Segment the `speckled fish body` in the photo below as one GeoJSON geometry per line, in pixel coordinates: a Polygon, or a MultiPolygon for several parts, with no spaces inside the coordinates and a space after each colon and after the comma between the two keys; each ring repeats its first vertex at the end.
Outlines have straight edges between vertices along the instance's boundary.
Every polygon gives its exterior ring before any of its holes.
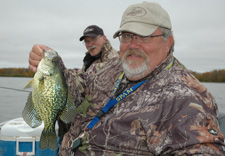
{"type": "Polygon", "coordinates": [[[37,72],[35,73],[34,77],[24,88],[32,88],[32,91],[29,96],[25,107],[23,111],[22,115],[24,119],[28,125],[34,128],[40,126],[43,120],[44,124],[44,128],[42,132],[39,145],[40,149],[44,149],[49,148],[53,150],[57,149],[57,138],[55,130],[55,124],[58,117],[59,117],[66,123],[72,122],[76,114],[76,108],[72,97],[68,88],[62,71],[58,63],[58,54],[53,50],[44,50],[44,55],[38,66],[37,72]]]}

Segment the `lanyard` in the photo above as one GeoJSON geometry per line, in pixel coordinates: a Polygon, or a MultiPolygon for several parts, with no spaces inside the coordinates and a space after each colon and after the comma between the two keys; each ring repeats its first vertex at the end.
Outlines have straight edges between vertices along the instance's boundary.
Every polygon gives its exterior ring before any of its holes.
{"type": "MultiPolygon", "coordinates": [[[[148,80],[143,80],[145,81],[142,81],[137,84],[126,90],[115,98],[111,97],[111,98],[108,102],[102,109],[102,110],[98,112],[98,113],[94,118],[88,125],[87,127],[88,129],[92,129],[94,126],[99,121],[102,116],[106,114],[109,110],[110,109],[119,102],[125,98],[130,94],[133,92],[144,83],[148,80]]],[[[123,77],[124,73],[123,72],[117,81],[114,91],[114,95],[116,91],[117,90],[120,83],[123,77]]]]}

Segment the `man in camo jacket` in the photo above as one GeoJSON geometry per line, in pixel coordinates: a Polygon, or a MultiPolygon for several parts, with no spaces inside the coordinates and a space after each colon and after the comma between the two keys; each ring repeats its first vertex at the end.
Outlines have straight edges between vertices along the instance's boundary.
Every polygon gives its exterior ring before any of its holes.
{"type": "MultiPolygon", "coordinates": [[[[103,29],[96,25],[90,25],[84,30],[83,34],[84,35],[80,37],[80,41],[84,41],[85,47],[86,47],[88,51],[87,51],[85,56],[83,60],[84,64],[82,69],[85,71],[89,70],[88,69],[93,63],[96,64],[96,68],[97,70],[100,69],[103,63],[104,62],[114,57],[119,57],[119,56],[118,52],[114,49],[112,47],[109,41],[105,35],[104,34],[103,29]]],[[[93,74],[97,71],[94,72],[93,74]]]]}
{"type": "MultiPolygon", "coordinates": [[[[87,131],[83,137],[81,145],[74,151],[74,155],[192,155],[196,154],[215,155],[225,155],[224,137],[219,128],[217,113],[217,106],[214,99],[205,87],[188,71],[183,66],[177,59],[173,57],[173,37],[171,31],[171,25],[169,17],[165,10],[155,3],[142,3],[128,7],[122,18],[120,29],[115,33],[114,37],[120,36],[120,51],[122,66],[119,60],[110,60],[103,70],[94,76],[89,78],[87,73],[82,77],[85,79],[84,90],[85,90],[84,99],[77,108],[78,114],[69,132],[65,135],[59,155],[69,155],[73,153],[73,148],[71,145],[79,135],[83,133],[83,129],[87,131]],[[147,80],[145,83],[119,102],[103,116],[97,124],[90,130],[86,128],[88,124],[107,102],[111,97],[116,98],[120,98],[119,93],[143,80],[147,80]],[[122,72],[122,68],[125,74],[119,86],[113,97],[113,94],[115,83],[122,72]]],[[[68,81],[73,87],[74,73],[65,70],[68,77],[68,81]]],[[[78,89],[74,88],[75,97],[80,97],[82,93],[75,93],[78,89]]]]}
{"type": "MultiPolygon", "coordinates": [[[[108,60],[104,67],[94,75],[87,72],[81,74],[75,70],[67,70],[61,61],[67,80],[68,84],[72,90],[77,106],[77,115],[68,133],[65,134],[58,155],[69,155],[83,156],[88,155],[99,156],[103,155],[110,156],[118,155],[122,156],[131,155],[135,156],[140,155],[183,155],[225,155],[224,136],[220,130],[218,120],[218,109],[215,100],[208,91],[173,55],[174,38],[171,30],[172,28],[168,13],[157,3],[145,2],[129,6],[124,12],[119,30],[114,34],[114,38],[119,37],[120,43],[120,60],[116,59],[108,60]],[[108,102],[113,105],[105,109],[104,105],[108,106],[108,102]]],[[[90,70],[95,70],[95,66],[91,66],[90,70]]]]}
{"type": "MultiPolygon", "coordinates": [[[[93,74],[93,75],[99,71],[106,63],[109,59],[115,58],[119,58],[119,55],[117,51],[112,47],[110,42],[104,34],[104,31],[99,26],[95,25],[91,25],[84,29],[83,36],[80,37],[80,41],[84,41],[85,46],[88,51],[87,51],[85,56],[83,60],[84,63],[82,69],[83,70],[75,69],[81,73],[84,72],[89,72],[89,74],[93,74]],[[93,65],[95,66],[95,70],[89,69],[90,65],[94,66],[93,65]]],[[[58,121],[59,127],[58,134],[60,139],[59,143],[61,144],[61,141],[64,135],[69,129],[71,125],[70,123],[66,124],[59,118],[58,121]]],[[[80,82],[78,80],[78,87],[80,82]]]]}

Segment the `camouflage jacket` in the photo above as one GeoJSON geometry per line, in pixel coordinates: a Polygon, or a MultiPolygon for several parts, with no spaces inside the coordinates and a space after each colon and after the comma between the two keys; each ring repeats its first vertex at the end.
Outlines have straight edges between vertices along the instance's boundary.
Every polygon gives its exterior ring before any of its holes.
{"type": "MultiPolygon", "coordinates": [[[[73,89],[73,93],[76,100],[78,114],[68,133],[64,137],[61,147],[58,154],[62,156],[69,155],[83,156],[87,155],[100,156],[111,156],[164,155],[225,155],[224,137],[219,128],[217,113],[217,106],[214,99],[205,87],[187,70],[179,62],[171,53],[160,65],[156,67],[152,73],[146,77],[147,81],[123,100],[118,103],[104,115],[98,123],[84,136],[82,145],[73,153],[67,143],[76,138],[82,130],[93,118],[101,109],[113,95],[115,84],[118,78],[122,74],[121,64],[118,59],[112,59],[107,62],[102,69],[97,72],[94,76],[87,73],[78,74],[80,73],[65,71],[68,83],[73,89]],[[173,64],[170,68],[163,70],[173,58],[173,64]],[[81,89],[77,87],[78,78],[84,80],[80,84],[81,89]]],[[[128,88],[138,83],[128,81],[125,76],[119,85],[118,92],[121,92],[122,88],[128,88]]],[[[93,65],[90,70],[96,70],[93,65]]]]}
{"type": "MultiPolygon", "coordinates": [[[[90,77],[90,75],[93,75],[98,72],[101,68],[107,64],[107,61],[114,58],[119,58],[119,53],[113,48],[108,40],[107,40],[105,44],[103,46],[101,50],[101,57],[97,58],[87,69],[86,71],[90,77]]],[[[61,141],[64,135],[69,129],[71,125],[70,123],[66,124],[62,122],[60,118],[58,120],[59,127],[58,134],[60,138],[60,143],[61,145],[61,141]]],[[[85,91],[84,90],[81,84],[83,83],[83,79],[79,77],[76,78],[78,79],[74,79],[76,83],[77,84],[72,83],[68,83],[70,88],[72,88],[71,90],[75,93],[76,91],[74,90],[75,86],[78,86],[80,91],[81,92],[85,91]]],[[[84,64],[82,70],[81,69],[77,69],[67,70],[65,66],[63,64],[61,58],[60,60],[61,64],[63,69],[68,72],[71,73],[71,77],[74,73],[80,75],[84,72],[85,66],[84,64]]],[[[70,78],[70,75],[68,75],[69,76],[70,78]]]]}

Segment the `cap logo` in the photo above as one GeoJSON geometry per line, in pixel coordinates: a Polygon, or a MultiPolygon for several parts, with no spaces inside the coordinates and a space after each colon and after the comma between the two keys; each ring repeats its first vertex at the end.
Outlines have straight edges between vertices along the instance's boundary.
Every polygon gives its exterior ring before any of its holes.
{"type": "Polygon", "coordinates": [[[128,17],[135,17],[133,16],[137,17],[140,17],[146,15],[146,10],[144,8],[138,7],[134,7],[136,8],[130,8],[132,9],[128,11],[125,16],[128,17]]]}
{"type": "Polygon", "coordinates": [[[85,33],[95,30],[92,28],[87,28],[89,29],[85,29],[84,32],[85,33]]]}

